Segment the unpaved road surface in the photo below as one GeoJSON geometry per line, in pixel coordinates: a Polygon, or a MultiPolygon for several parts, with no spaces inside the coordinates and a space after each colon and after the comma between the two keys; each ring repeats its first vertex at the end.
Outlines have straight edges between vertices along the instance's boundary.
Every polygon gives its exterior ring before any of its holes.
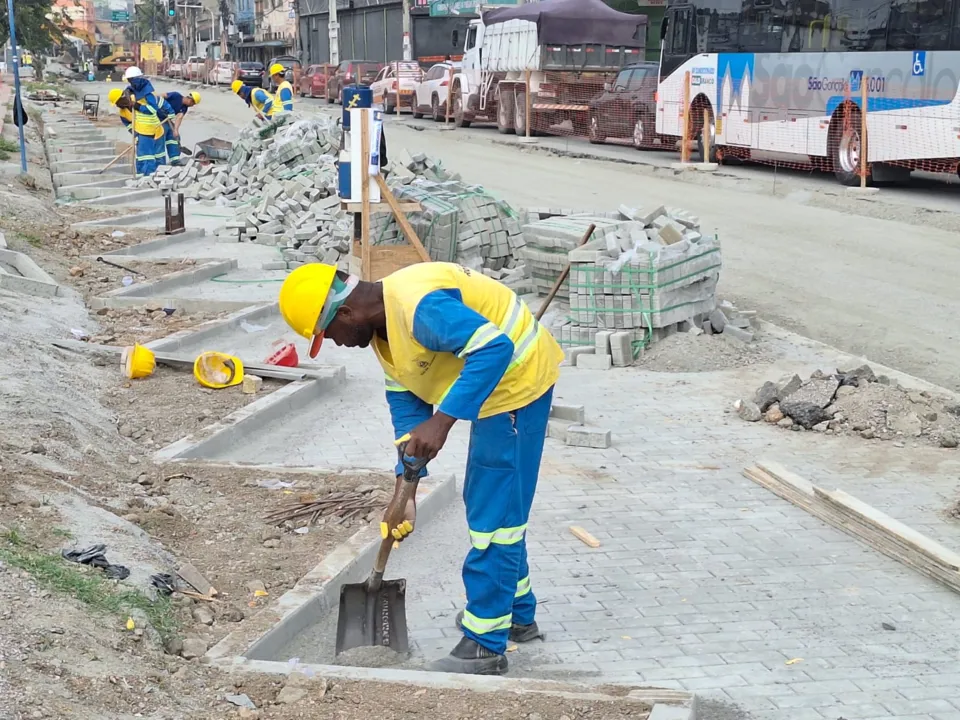
{"type": "MultiPolygon", "coordinates": [[[[590,159],[571,159],[504,146],[495,130],[482,128],[446,132],[425,123],[410,124],[409,116],[388,118],[387,134],[391,149],[404,148],[442,158],[445,165],[518,207],[554,207],[612,210],[622,203],[632,206],[678,205],[700,215],[704,230],[718,232],[725,252],[720,292],[745,309],[758,310],[761,317],[791,330],[955,390],[960,389],[960,357],[955,317],[960,305],[960,284],[956,283],[960,263],[960,215],[953,213],[952,187],[936,186],[926,195],[916,190],[892,191],[895,202],[886,202],[885,189],[870,201],[849,197],[839,185],[821,180],[783,178],[777,196],[772,196],[769,168],[740,168],[729,177],[706,177],[695,174],[651,174],[636,166],[590,159]]],[[[239,125],[247,121],[247,108],[231,94],[209,89],[191,118],[196,136],[225,123],[239,125]]],[[[339,112],[339,106],[327,106],[319,101],[300,101],[322,112],[339,112]]]]}

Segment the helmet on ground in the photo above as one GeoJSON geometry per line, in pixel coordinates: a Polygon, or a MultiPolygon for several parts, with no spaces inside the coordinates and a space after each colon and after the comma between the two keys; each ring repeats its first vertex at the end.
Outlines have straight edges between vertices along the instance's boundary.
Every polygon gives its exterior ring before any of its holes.
{"type": "Polygon", "coordinates": [[[240,89],[245,85],[241,80],[234,80],[231,84],[231,90],[235,93],[239,93],[240,89]]]}
{"type": "Polygon", "coordinates": [[[220,389],[240,384],[244,381],[244,367],[242,362],[239,358],[220,352],[207,351],[200,354],[195,360],[193,368],[195,378],[203,386],[214,389],[220,389]]]}
{"type": "Polygon", "coordinates": [[[336,278],[337,268],[331,264],[311,263],[295,268],[284,281],[280,289],[278,302],[281,315],[289,326],[299,335],[311,341],[310,357],[316,357],[323,339],[323,332],[315,333],[336,278]]]}
{"type": "Polygon", "coordinates": [[[108,95],[108,100],[112,105],[116,105],[123,93],[123,90],[118,88],[114,88],[109,90],[108,95]]]}
{"type": "Polygon", "coordinates": [[[269,75],[273,76],[273,75],[286,73],[286,68],[282,64],[276,63],[271,65],[269,69],[269,75]]]}
{"type": "Polygon", "coordinates": [[[199,92],[194,91],[189,93],[189,97],[193,100],[194,104],[199,104],[201,100],[201,97],[199,92]]]}
{"type": "Polygon", "coordinates": [[[124,72],[123,79],[125,80],[129,80],[133,78],[140,77],[144,74],[142,72],[137,66],[131,66],[124,72]]]}

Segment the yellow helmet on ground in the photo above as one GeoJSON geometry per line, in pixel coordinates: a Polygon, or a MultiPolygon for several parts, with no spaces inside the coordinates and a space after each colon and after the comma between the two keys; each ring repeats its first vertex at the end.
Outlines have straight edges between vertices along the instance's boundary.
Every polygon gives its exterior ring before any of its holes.
{"type": "Polygon", "coordinates": [[[322,344],[324,327],[318,335],[316,331],[335,280],[337,268],[331,265],[316,263],[310,263],[294,269],[283,282],[279,294],[279,309],[286,323],[299,335],[311,341],[310,357],[315,358],[322,344]]]}
{"type": "Polygon", "coordinates": [[[271,65],[269,69],[269,75],[284,74],[286,73],[286,68],[282,64],[276,63],[271,65]]]}
{"type": "Polygon", "coordinates": [[[112,105],[116,105],[123,93],[123,90],[118,88],[114,88],[108,91],[108,100],[112,105]]]}
{"type": "Polygon", "coordinates": [[[244,367],[242,362],[239,358],[220,352],[207,351],[200,354],[195,360],[193,368],[194,376],[201,385],[213,389],[220,389],[241,384],[244,377],[244,367]]]}
{"type": "Polygon", "coordinates": [[[241,80],[234,80],[231,84],[231,89],[233,93],[238,93],[240,89],[245,85],[241,80]]]}
{"type": "Polygon", "coordinates": [[[194,104],[199,104],[201,100],[201,97],[199,92],[194,91],[189,93],[189,97],[193,100],[194,104]]]}

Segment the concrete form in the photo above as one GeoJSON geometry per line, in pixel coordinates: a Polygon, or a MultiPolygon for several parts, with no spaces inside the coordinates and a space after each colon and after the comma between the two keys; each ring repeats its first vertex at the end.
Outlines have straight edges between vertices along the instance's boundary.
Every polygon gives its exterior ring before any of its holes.
{"type": "MultiPolygon", "coordinates": [[[[22,253],[6,249],[0,249],[0,288],[31,295],[43,297],[52,297],[60,294],[60,286],[41,268],[28,256],[22,253]]],[[[2,247],[6,247],[5,239],[2,247]]]]}
{"type": "Polygon", "coordinates": [[[178,235],[166,236],[123,248],[112,253],[108,256],[121,263],[123,258],[134,258],[146,260],[164,260],[169,261],[187,258],[208,260],[236,258],[239,269],[262,269],[265,263],[283,259],[278,248],[249,243],[238,249],[238,242],[224,242],[213,236],[205,233],[203,229],[187,231],[178,235]]]}

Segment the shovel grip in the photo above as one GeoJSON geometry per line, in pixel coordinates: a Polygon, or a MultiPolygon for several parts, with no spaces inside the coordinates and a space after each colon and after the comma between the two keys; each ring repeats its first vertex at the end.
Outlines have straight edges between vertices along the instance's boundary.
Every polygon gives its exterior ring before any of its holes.
{"type": "MultiPolygon", "coordinates": [[[[415,497],[417,483],[404,481],[401,485],[399,493],[395,494],[384,515],[384,520],[389,528],[394,528],[403,522],[405,508],[408,502],[415,497]]],[[[385,569],[390,553],[395,542],[394,538],[389,535],[382,542],[374,563],[373,572],[382,574],[385,569]]]]}

